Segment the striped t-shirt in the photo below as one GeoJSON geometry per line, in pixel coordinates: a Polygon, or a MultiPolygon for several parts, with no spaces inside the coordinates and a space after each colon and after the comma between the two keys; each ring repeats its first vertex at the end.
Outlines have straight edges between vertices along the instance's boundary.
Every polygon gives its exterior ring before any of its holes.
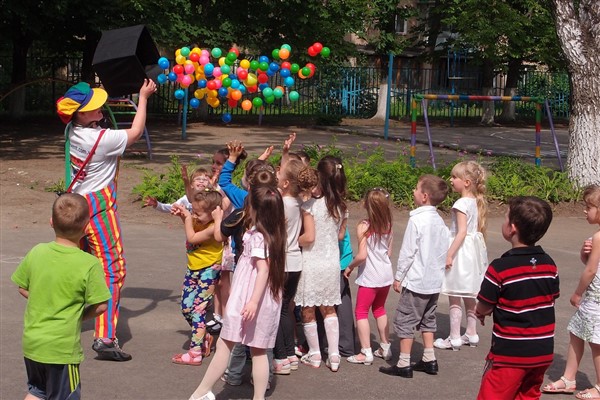
{"type": "Polygon", "coordinates": [[[477,299],[494,307],[493,316],[493,334],[491,348],[487,358],[494,362],[494,366],[529,368],[546,366],[552,363],[555,325],[555,312],[554,307],[555,299],[559,297],[559,279],[557,267],[551,257],[539,246],[512,248],[489,265],[477,299]]]}

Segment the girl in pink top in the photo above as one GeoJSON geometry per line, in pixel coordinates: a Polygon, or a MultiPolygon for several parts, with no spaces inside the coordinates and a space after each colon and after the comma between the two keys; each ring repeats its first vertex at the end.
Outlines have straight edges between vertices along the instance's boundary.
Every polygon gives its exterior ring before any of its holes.
{"type": "MultiPolygon", "coordinates": [[[[215,399],[212,388],[226,370],[232,348],[238,342],[250,347],[253,360],[252,365],[252,372],[254,383],[254,399],[263,399],[268,386],[269,368],[266,349],[274,347],[279,322],[285,266],[286,234],[284,208],[281,195],[277,189],[270,186],[257,185],[252,187],[246,200],[248,205],[246,221],[250,228],[243,236],[244,250],[239,260],[233,277],[230,297],[226,307],[223,324],[214,357],[202,381],[189,400],[208,400],[215,399]]],[[[214,220],[219,220],[221,216],[216,216],[214,220]]]]}

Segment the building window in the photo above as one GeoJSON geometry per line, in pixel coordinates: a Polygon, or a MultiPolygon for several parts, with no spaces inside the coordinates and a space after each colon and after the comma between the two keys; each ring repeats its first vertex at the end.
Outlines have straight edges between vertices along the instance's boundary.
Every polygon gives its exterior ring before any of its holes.
{"type": "Polygon", "coordinates": [[[408,24],[406,19],[402,18],[398,15],[395,15],[394,28],[394,32],[397,34],[402,35],[406,35],[408,30],[408,24]]]}

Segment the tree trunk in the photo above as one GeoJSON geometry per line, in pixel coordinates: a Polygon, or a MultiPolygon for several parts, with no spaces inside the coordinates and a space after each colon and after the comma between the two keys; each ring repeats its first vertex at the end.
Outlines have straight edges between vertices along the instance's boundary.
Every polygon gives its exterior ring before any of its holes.
{"type": "MultiPolygon", "coordinates": [[[[484,60],[482,75],[482,95],[486,95],[490,96],[495,94],[493,88],[494,70],[494,66],[492,62],[488,60],[484,60]]],[[[482,117],[480,123],[483,125],[494,125],[495,106],[493,101],[484,101],[483,104],[482,117]]]]}
{"type": "MultiPolygon", "coordinates": [[[[517,93],[517,87],[520,75],[522,60],[520,59],[510,58],[508,64],[508,68],[505,88],[504,89],[504,96],[515,96],[517,93]]],[[[506,122],[511,122],[516,120],[516,103],[512,101],[507,102],[503,102],[503,109],[499,119],[506,122]]]]}
{"type": "Polygon", "coordinates": [[[600,42],[597,38],[600,30],[600,8],[597,4],[597,0],[579,0],[577,10],[572,0],[553,0],[557,34],[566,57],[571,79],[572,99],[569,126],[570,139],[567,166],[569,177],[580,186],[600,183],[600,106],[600,42]]]}
{"type": "MultiPolygon", "coordinates": [[[[27,82],[27,56],[28,50],[31,44],[30,40],[24,36],[21,36],[14,39],[13,43],[12,60],[12,68],[11,83],[12,87],[17,87],[27,82]]],[[[11,118],[19,119],[23,117],[25,113],[25,109],[26,91],[24,86],[14,91],[9,97],[9,110],[11,118]]]]}

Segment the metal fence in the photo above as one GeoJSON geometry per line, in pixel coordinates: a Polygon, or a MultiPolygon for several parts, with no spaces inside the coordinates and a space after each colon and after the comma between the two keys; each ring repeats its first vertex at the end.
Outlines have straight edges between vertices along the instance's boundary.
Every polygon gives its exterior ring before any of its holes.
{"type": "MultiPolygon", "coordinates": [[[[370,67],[331,67],[319,69],[312,79],[297,79],[293,89],[300,93],[300,101],[292,102],[285,96],[265,105],[261,111],[264,115],[329,116],[360,118],[369,118],[376,114],[379,96],[387,94],[379,92],[382,80],[386,79],[386,70],[370,67]]],[[[390,116],[397,119],[409,117],[411,100],[414,94],[440,94],[444,93],[467,94],[481,94],[481,75],[474,69],[464,77],[449,77],[445,69],[403,68],[392,70],[390,116]]],[[[29,57],[27,65],[27,75],[31,83],[25,87],[26,112],[53,112],[55,100],[62,95],[69,85],[80,80],[81,58],[60,59],[41,57],[29,57]]],[[[540,96],[548,99],[555,118],[569,118],[569,79],[567,73],[546,73],[534,71],[525,71],[518,84],[518,94],[524,96],[540,96]]],[[[428,106],[428,115],[433,118],[460,118],[481,117],[483,104],[475,102],[429,101],[428,106]]],[[[168,83],[159,88],[158,95],[151,98],[149,112],[155,114],[176,114],[181,112],[181,103],[174,98],[175,85],[168,83]]],[[[10,90],[11,57],[0,57],[0,97],[10,90]]],[[[516,102],[515,109],[517,118],[534,118],[535,104],[516,102]]],[[[239,107],[230,108],[226,100],[216,109],[208,108],[208,114],[231,113],[235,115],[248,113],[239,107]]],[[[503,75],[498,75],[495,80],[494,95],[503,95],[503,75]]],[[[277,74],[269,82],[270,87],[283,86],[281,77],[277,74]]],[[[0,113],[8,110],[8,96],[0,104],[0,113]]],[[[502,102],[496,102],[496,116],[502,112],[502,102]]],[[[244,96],[250,99],[258,94],[244,96]]],[[[249,113],[259,113],[254,109],[249,113]]],[[[194,95],[191,89],[189,95],[194,95]]]]}

